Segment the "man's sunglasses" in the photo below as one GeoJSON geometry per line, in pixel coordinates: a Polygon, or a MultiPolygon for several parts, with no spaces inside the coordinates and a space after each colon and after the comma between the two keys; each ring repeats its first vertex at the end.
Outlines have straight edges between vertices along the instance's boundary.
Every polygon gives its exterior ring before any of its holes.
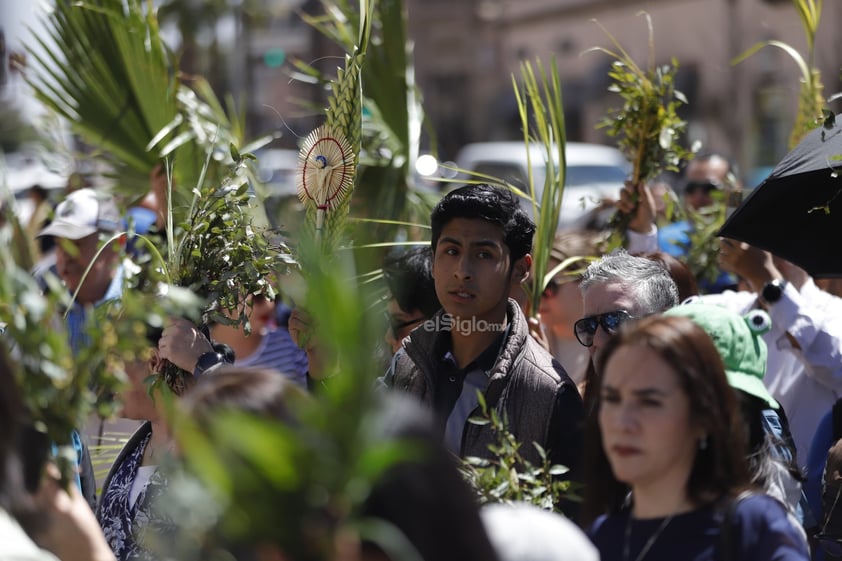
{"type": "Polygon", "coordinates": [[[625,310],[617,310],[580,319],[574,323],[574,331],[577,339],[584,347],[592,347],[597,329],[601,326],[606,333],[614,335],[622,324],[633,317],[625,310]]]}
{"type": "Polygon", "coordinates": [[[702,182],[688,182],[685,186],[685,193],[690,194],[700,191],[702,191],[706,194],[710,194],[711,192],[716,191],[721,189],[721,185],[708,181],[702,182]]]}

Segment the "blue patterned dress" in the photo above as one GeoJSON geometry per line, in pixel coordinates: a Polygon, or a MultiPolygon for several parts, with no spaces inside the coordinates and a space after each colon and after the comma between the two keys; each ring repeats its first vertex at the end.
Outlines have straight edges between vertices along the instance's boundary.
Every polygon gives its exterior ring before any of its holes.
{"type": "Polygon", "coordinates": [[[142,545],[147,543],[154,544],[156,538],[172,532],[174,524],[155,509],[155,500],[166,492],[167,482],[160,470],[155,471],[133,505],[129,505],[130,493],[144,454],[145,449],[152,435],[151,424],[147,423],[139,428],[119,454],[106,480],[97,512],[97,518],[102,528],[105,539],[111,547],[118,561],[155,560],[156,556],[142,545]]]}

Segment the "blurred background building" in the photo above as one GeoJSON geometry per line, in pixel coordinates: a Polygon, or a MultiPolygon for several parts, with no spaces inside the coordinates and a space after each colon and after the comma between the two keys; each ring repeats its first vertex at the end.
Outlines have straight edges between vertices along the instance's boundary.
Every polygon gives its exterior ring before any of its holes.
{"type": "MultiPolygon", "coordinates": [[[[599,20],[642,65],[648,60],[648,33],[645,18],[636,16],[642,9],[650,13],[654,27],[656,64],[668,63],[673,56],[679,63],[677,86],[690,100],[683,114],[689,122],[689,140],[701,140],[708,149],[722,150],[736,158],[744,171],[775,164],[786,151],[787,141],[795,117],[800,73],[794,61],[780,49],[766,48],[735,67],[729,62],[759,41],[778,39],[806,54],[806,39],[791,0],[410,0],[410,26],[415,42],[416,68],[427,112],[446,158],[467,141],[520,139],[519,122],[510,76],[519,73],[520,60],[540,58],[544,63],[556,56],[563,86],[568,139],[593,142],[611,142],[596,126],[608,108],[618,105],[618,96],[607,92],[609,57],[599,52],[584,52],[594,46],[611,47],[609,40],[592,20],[599,20]]],[[[841,90],[842,37],[834,31],[842,21],[842,2],[825,2],[817,39],[816,62],[821,71],[828,95],[841,90]]]]}
{"type": "MultiPolygon", "coordinates": [[[[775,164],[784,153],[797,106],[799,72],[795,62],[779,49],[767,48],[735,67],[729,61],[759,41],[778,39],[806,53],[804,33],[791,0],[406,0],[418,82],[424,97],[424,108],[436,137],[439,159],[451,159],[466,142],[521,138],[511,80],[522,60],[557,58],[562,79],[570,140],[611,143],[595,125],[618,98],[607,91],[610,58],[600,52],[584,52],[594,46],[610,46],[609,39],[592,20],[598,19],[641,64],[649,57],[647,21],[636,14],[646,9],[654,25],[656,63],[679,62],[677,85],[690,101],[683,114],[689,122],[688,141],[701,140],[706,147],[734,155],[745,172],[775,164]]],[[[159,17],[164,35],[181,57],[181,70],[206,76],[220,95],[229,92],[245,108],[251,135],[272,131],[277,133],[276,147],[290,148],[317,123],[316,111],[302,108],[301,99],[321,104],[325,93],[314,85],[294,79],[293,60],[317,61],[327,72],[342,64],[341,53],[301,19],[300,12],[318,13],[322,4],[317,0],[158,0],[159,17]]],[[[32,21],[35,3],[0,0],[1,45],[0,96],[5,108],[27,105],[26,115],[32,114],[31,103],[13,65],[26,61],[21,40],[32,21]]],[[[825,2],[817,39],[816,64],[821,69],[827,95],[841,90],[842,38],[836,31],[842,21],[842,2],[825,2]]]]}

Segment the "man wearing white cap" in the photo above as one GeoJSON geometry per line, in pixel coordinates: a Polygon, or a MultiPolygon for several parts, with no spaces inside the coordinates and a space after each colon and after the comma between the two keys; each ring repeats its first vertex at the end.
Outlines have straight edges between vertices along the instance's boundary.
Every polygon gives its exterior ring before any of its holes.
{"type": "MultiPolygon", "coordinates": [[[[119,252],[115,244],[110,244],[97,256],[100,246],[115,233],[124,229],[120,214],[110,195],[86,187],[72,192],[58,205],[52,221],[38,233],[37,237],[52,236],[56,242],[56,258],[55,271],[67,289],[75,298],[66,318],[69,340],[75,356],[88,342],[84,332],[86,315],[91,308],[107,301],[120,298],[122,291],[122,268],[119,263],[119,252]],[[85,271],[92,262],[91,267],[86,276],[85,271]]],[[[83,494],[94,509],[96,499],[96,483],[87,449],[74,434],[80,468],[80,486],[83,494]]],[[[84,431],[89,438],[94,437],[92,444],[99,446],[101,442],[95,438],[104,434],[104,420],[93,417],[84,431]]],[[[116,424],[110,430],[133,431],[137,424],[133,420],[130,424],[116,424]]]]}
{"type": "Polygon", "coordinates": [[[39,232],[38,236],[52,236],[56,238],[56,272],[75,299],[73,305],[67,316],[67,322],[71,345],[75,354],[85,344],[82,332],[88,307],[121,297],[122,271],[119,262],[119,253],[115,244],[110,244],[97,256],[101,244],[107,241],[107,237],[122,229],[121,217],[111,197],[88,188],[83,188],[69,194],[58,206],[52,222],[39,232]],[[90,270],[85,273],[90,264],[90,270]]]}

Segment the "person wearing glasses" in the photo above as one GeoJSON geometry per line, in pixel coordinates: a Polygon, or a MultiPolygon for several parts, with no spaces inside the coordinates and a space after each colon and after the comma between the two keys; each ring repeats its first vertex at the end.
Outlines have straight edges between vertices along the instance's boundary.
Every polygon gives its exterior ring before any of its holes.
{"type": "MultiPolygon", "coordinates": [[[[627,232],[628,242],[627,250],[631,253],[646,253],[660,250],[681,260],[687,259],[691,242],[690,235],[694,228],[692,214],[702,212],[718,204],[729,204],[732,195],[742,192],[742,187],[733,164],[726,157],[716,153],[704,153],[698,155],[687,164],[683,176],[683,195],[685,206],[691,214],[690,218],[660,226],[656,225],[657,205],[649,185],[626,185],[621,191],[617,206],[619,211],[631,215],[627,232]]],[[[705,293],[718,293],[737,286],[737,278],[723,269],[715,280],[699,279],[700,290],[705,293]]]]}
{"type": "Polygon", "coordinates": [[[435,291],[435,286],[432,275],[432,251],[427,245],[409,249],[400,254],[387,257],[382,265],[383,275],[389,291],[389,299],[386,312],[388,325],[384,339],[395,354],[401,347],[401,342],[411,331],[436,313],[441,307],[435,291]]]}
{"type": "Polygon", "coordinates": [[[580,286],[583,302],[583,317],[574,323],[574,332],[578,342],[589,350],[591,360],[586,377],[584,397],[586,410],[590,411],[595,396],[590,388],[596,386],[595,379],[597,375],[592,362],[595,355],[625,321],[664,311],[678,304],[678,288],[667,270],[661,262],[628,254],[625,250],[619,250],[591,263],[584,272],[580,286]]]}
{"type": "Polygon", "coordinates": [[[482,184],[456,188],[441,199],[431,214],[432,273],[438,298],[443,308],[426,323],[431,327],[412,330],[380,384],[412,394],[433,410],[441,437],[450,451],[461,457],[494,458],[489,446],[498,438],[490,425],[470,423],[468,419],[483,415],[478,394],[482,394],[488,409],[507,419],[509,430],[522,445],[519,452],[536,466],[544,462],[533,442],[543,447],[552,463],[570,467],[569,477],[576,478],[582,445],[583,408],[579,392],[561,365],[530,335],[527,321],[517,302],[509,297],[512,288],[528,280],[532,261],[530,254],[535,227],[510,190],[482,184]]]}

